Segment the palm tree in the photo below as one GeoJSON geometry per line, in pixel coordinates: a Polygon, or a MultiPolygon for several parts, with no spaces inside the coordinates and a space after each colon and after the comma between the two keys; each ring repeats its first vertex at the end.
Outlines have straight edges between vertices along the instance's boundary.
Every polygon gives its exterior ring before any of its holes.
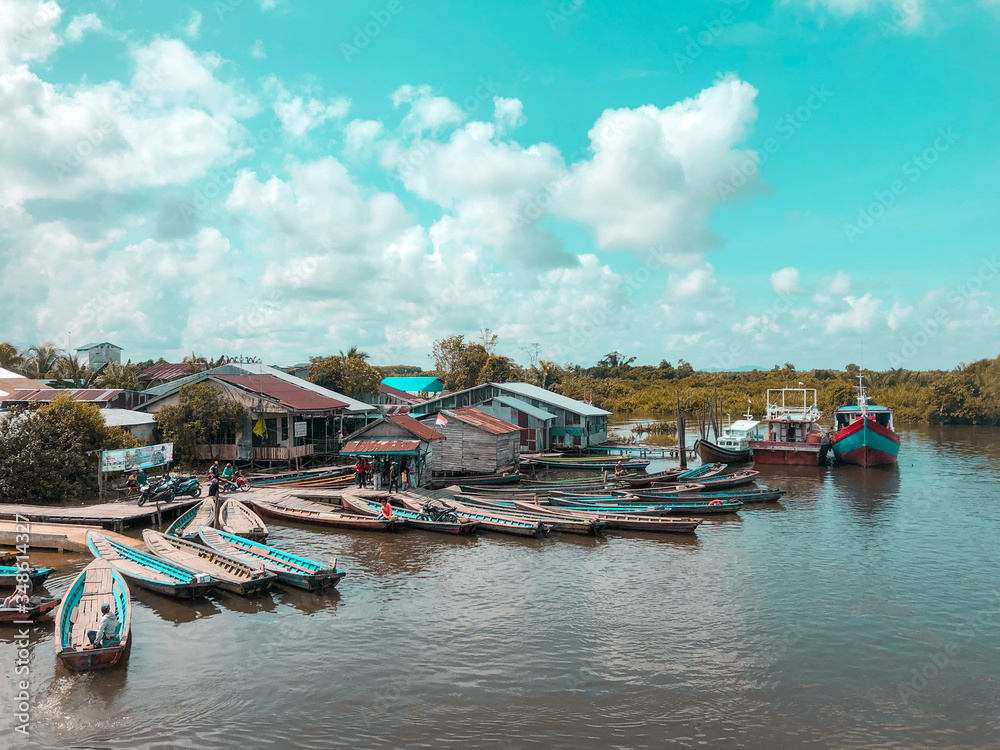
{"type": "Polygon", "coordinates": [[[0,342],[0,367],[21,373],[20,372],[24,364],[24,360],[16,346],[8,342],[0,342]]]}
{"type": "Polygon", "coordinates": [[[138,378],[140,367],[129,360],[125,365],[111,360],[99,373],[94,384],[102,388],[132,390],[138,390],[139,385],[138,378]]]}
{"type": "Polygon", "coordinates": [[[55,371],[64,353],[48,341],[43,344],[30,347],[23,353],[24,360],[22,371],[27,377],[37,379],[45,379],[55,375],[55,371]]]}
{"type": "Polygon", "coordinates": [[[72,355],[64,355],[59,358],[58,363],[52,372],[57,379],[54,385],[60,388],[88,388],[94,385],[102,370],[91,370],[88,365],[81,363],[79,359],[72,355]]]}
{"type": "Polygon", "coordinates": [[[346,353],[342,350],[340,350],[340,356],[345,359],[355,359],[366,360],[370,359],[370,354],[362,350],[360,350],[358,346],[351,346],[346,353]]]}

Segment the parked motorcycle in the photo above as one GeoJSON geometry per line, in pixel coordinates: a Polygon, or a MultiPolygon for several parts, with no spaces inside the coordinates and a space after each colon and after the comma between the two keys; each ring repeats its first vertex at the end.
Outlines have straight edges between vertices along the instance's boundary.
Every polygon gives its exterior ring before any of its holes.
{"type": "Polygon", "coordinates": [[[174,500],[175,496],[174,488],[170,480],[157,483],[151,482],[142,488],[138,500],[138,506],[142,507],[148,502],[170,502],[174,500]]]}
{"type": "Polygon", "coordinates": [[[233,491],[238,490],[242,492],[246,492],[250,490],[250,483],[243,475],[241,471],[236,471],[232,477],[228,478],[220,476],[220,492],[225,491],[233,491]]]}
{"type": "Polygon", "coordinates": [[[170,482],[175,496],[179,497],[188,496],[195,498],[200,497],[202,493],[202,488],[198,479],[196,476],[177,476],[171,478],[170,482]]]}

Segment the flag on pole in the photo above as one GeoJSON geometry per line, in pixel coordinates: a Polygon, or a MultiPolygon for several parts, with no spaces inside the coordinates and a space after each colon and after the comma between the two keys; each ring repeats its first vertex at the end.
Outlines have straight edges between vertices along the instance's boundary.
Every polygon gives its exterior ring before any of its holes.
{"type": "Polygon", "coordinates": [[[266,424],[262,415],[260,415],[252,431],[256,435],[262,438],[266,438],[267,434],[267,429],[266,424]]]}
{"type": "Polygon", "coordinates": [[[442,413],[438,413],[435,423],[436,425],[441,426],[447,425],[448,421],[442,413]]]}

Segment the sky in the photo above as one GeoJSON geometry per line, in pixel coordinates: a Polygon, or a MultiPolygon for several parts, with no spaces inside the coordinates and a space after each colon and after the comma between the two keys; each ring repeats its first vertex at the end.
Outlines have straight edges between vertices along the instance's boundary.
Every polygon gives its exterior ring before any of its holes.
{"type": "Polygon", "coordinates": [[[499,336],[499,351],[525,364],[535,344],[542,358],[588,366],[613,349],[648,364],[684,359],[698,368],[796,367],[945,368],[999,353],[1000,248],[997,243],[1000,0],[711,0],[691,1],[511,0],[501,4],[384,0],[331,3],[273,0],[161,3],[106,0],[0,0],[0,338],[24,347],[47,339],[64,348],[107,339],[125,348],[124,358],[243,355],[286,365],[358,345],[377,363],[430,366],[434,339],[490,329],[499,336]]]}

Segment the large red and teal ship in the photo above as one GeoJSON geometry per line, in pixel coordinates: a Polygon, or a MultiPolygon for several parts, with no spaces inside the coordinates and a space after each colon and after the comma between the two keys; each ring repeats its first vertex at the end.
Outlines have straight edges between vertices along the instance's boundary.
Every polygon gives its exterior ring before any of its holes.
{"type": "Polygon", "coordinates": [[[837,460],[868,467],[879,465],[896,465],[900,440],[893,428],[893,411],[887,407],[869,404],[862,383],[859,387],[858,404],[839,408],[835,412],[835,431],[832,437],[832,447],[837,460]]]}

